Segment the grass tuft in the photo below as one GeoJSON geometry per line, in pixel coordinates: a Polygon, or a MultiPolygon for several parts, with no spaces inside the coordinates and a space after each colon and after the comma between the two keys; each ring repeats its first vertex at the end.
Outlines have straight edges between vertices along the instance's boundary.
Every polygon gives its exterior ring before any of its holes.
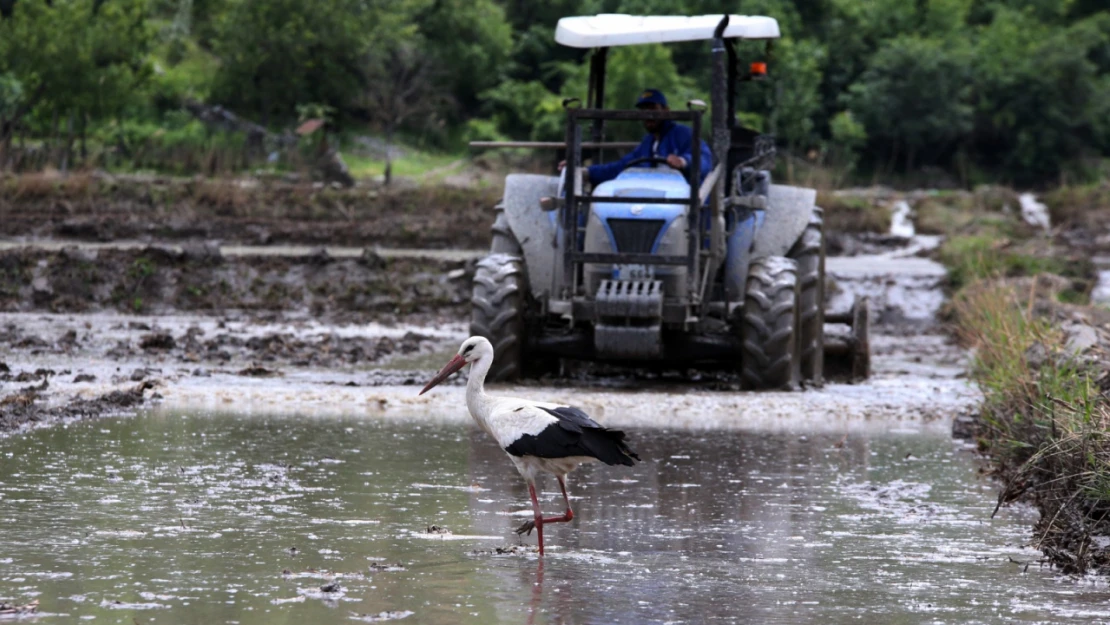
{"type": "Polygon", "coordinates": [[[1035,277],[1027,288],[1018,282],[980,281],[966,286],[953,300],[959,339],[973,350],[972,377],[985,393],[977,431],[980,449],[990,455],[995,473],[1004,482],[998,498],[999,506],[1023,498],[1031,500],[1042,513],[1035,530],[1034,543],[1065,573],[1110,572],[1110,550],[1095,544],[1093,537],[1110,532],[1110,404],[1104,392],[1104,368],[1089,354],[1075,354],[1068,346],[1065,333],[1046,316],[1035,277]]]}
{"type": "Polygon", "coordinates": [[[1084,257],[1069,258],[1053,255],[1051,249],[1045,249],[1038,241],[1015,242],[1007,238],[1000,238],[987,233],[965,236],[957,236],[945,241],[939,252],[939,259],[948,269],[949,284],[954,291],[980,280],[999,279],[1046,274],[1051,274],[1070,279],[1075,283],[1061,290],[1061,296],[1071,303],[1079,303],[1085,301],[1095,277],[1095,270],[1090,260],[1084,257]]]}
{"type": "Polygon", "coordinates": [[[1099,184],[1084,186],[1062,186],[1045,194],[1041,199],[1048,208],[1051,221],[1054,225],[1079,227],[1096,225],[1096,221],[1105,219],[1106,211],[1110,209],[1110,182],[1104,181],[1099,184]]]}
{"type": "Polygon", "coordinates": [[[21,175],[16,180],[14,199],[39,199],[53,196],[60,177],[56,171],[49,170],[43,172],[21,175]]]}
{"type": "Polygon", "coordinates": [[[889,208],[883,203],[864,198],[832,193],[818,192],[817,205],[823,208],[826,231],[843,232],[866,232],[885,233],[890,230],[891,216],[889,208]]]}

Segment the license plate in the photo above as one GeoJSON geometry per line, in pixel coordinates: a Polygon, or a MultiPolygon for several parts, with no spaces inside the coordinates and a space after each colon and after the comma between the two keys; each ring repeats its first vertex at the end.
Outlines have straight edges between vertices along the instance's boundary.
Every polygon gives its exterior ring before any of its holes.
{"type": "Polygon", "coordinates": [[[639,264],[625,264],[623,265],[615,265],[613,271],[613,279],[622,280],[649,280],[654,278],[654,266],[639,264]]]}

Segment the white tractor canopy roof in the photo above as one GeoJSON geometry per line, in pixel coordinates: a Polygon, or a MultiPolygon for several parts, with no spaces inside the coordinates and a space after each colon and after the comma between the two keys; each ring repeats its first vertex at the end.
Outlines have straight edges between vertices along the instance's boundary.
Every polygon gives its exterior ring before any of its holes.
{"type": "MultiPolygon", "coordinates": [[[[578,48],[589,48],[701,40],[712,39],[714,31],[724,15],[680,16],[636,16],[624,14],[601,14],[594,16],[570,17],[559,19],[554,39],[562,45],[578,48]]],[[[781,37],[777,20],[771,17],[730,15],[729,23],[723,34],[723,38],[770,39],[781,37]]]]}

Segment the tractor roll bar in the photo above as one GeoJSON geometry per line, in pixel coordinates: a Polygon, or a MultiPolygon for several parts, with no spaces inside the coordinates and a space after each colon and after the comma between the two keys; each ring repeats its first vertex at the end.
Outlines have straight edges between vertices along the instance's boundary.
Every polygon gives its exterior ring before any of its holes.
{"type": "MultiPolygon", "coordinates": [[[[713,87],[711,95],[712,109],[711,121],[713,142],[712,147],[720,163],[727,163],[731,145],[731,130],[735,125],[735,64],[736,58],[734,46],[723,39],[723,34],[731,18],[726,14],[721,20],[714,32],[712,51],[712,81],[713,87]]],[[[719,195],[720,187],[717,187],[718,195],[711,204],[712,211],[711,222],[717,224],[723,198],[719,195]]],[[[724,284],[724,299],[731,302],[727,279],[724,284]]],[[[708,271],[703,284],[708,285],[708,271]]]]}
{"type": "Polygon", "coordinates": [[[605,110],[581,108],[567,108],[567,113],[576,118],[583,119],[591,119],[633,121],[638,121],[655,119],[660,120],[693,121],[701,115],[701,111],[651,110],[605,110]]]}
{"type": "MultiPolygon", "coordinates": [[[[605,78],[607,63],[608,47],[601,47],[594,50],[591,56],[588,83],[588,90],[586,108],[595,109],[604,109],[605,93],[605,78]]],[[[594,143],[601,143],[604,136],[604,120],[595,119],[593,123],[591,138],[594,143]]],[[[599,160],[604,159],[604,148],[599,148],[597,154],[599,160]]]]}
{"type": "MultiPolygon", "coordinates": [[[[467,145],[472,148],[534,148],[563,149],[567,148],[567,143],[559,141],[471,141],[467,145]]],[[[599,149],[603,148],[624,149],[631,149],[638,146],[640,142],[581,142],[582,149],[599,149]]]]}
{"type": "MultiPolygon", "coordinates": [[[[618,198],[595,198],[581,194],[576,182],[569,186],[563,213],[564,275],[572,277],[572,295],[578,295],[579,279],[577,266],[587,263],[610,264],[687,264],[691,285],[697,284],[701,252],[701,243],[704,239],[704,222],[698,211],[700,204],[700,187],[698,179],[701,163],[701,124],[703,112],[698,110],[676,111],[576,109],[569,107],[566,111],[568,119],[565,143],[567,147],[565,167],[567,171],[575,172],[580,164],[582,147],[580,122],[586,120],[601,121],[609,120],[624,121],[660,120],[687,121],[692,122],[692,143],[688,177],[690,195],[687,200],[625,196],[618,198]],[[584,231],[579,224],[580,205],[591,202],[609,202],[659,204],[684,204],[690,207],[687,222],[689,242],[687,256],[664,256],[651,254],[589,253],[577,251],[578,235],[584,231]]],[[[700,301],[699,290],[693,285],[689,294],[691,303],[700,301]]]]}

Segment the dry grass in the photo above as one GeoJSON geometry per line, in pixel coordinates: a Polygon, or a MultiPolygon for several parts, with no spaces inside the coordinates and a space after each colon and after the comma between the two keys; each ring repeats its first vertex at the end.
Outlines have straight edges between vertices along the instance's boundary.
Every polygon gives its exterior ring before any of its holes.
{"type": "Polygon", "coordinates": [[[14,194],[14,199],[41,199],[53,196],[60,180],[60,176],[57,171],[52,169],[41,172],[20,175],[16,179],[14,194]]]}
{"type": "Polygon", "coordinates": [[[977,188],[973,191],[969,202],[964,207],[975,211],[993,213],[1002,213],[1011,210],[1017,210],[1020,205],[1017,193],[1008,187],[1004,187],[984,185],[977,188]]]}
{"type": "Polygon", "coordinates": [[[1032,276],[1043,273],[1054,274],[1075,280],[1084,296],[1089,288],[1084,282],[1093,280],[1094,270],[1088,259],[1059,257],[1049,248],[1039,246],[1037,241],[1016,242],[1010,239],[981,234],[972,236],[956,236],[945,241],[939,252],[939,258],[948,270],[949,283],[954,290],[980,280],[1032,276]]]}
{"type": "Polygon", "coordinates": [[[1045,194],[1042,199],[1048,208],[1052,223],[1061,226],[1091,226],[1103,223],[1110,212],[1110,181],[1104,181],[1099,184],[1086,186],[1063,186],[1045,194]]]}
{"type": "Polygon", "coordinates": [[[235,180],[223,179],[210,180],[205,178],[193,187],[193,199],[200,205],[212,208],[216,214],[228,215],[241,213],[251,205],[251,191],[239,184],[235,180]]]}
{"type": "Polygon", "coordinates": [[[827,231],[844,232],[869,232],[884,233],[889,231],[891,223],[891,213],[885,202],[878,202],[863,198],[824,192],[818,192],[817,205],[823,208],[824,212],[825,227],[827,231]]]}
{"type": "Polygon", "coordinates": [[[973,220],[972,213],[949,197],[931,197],[918,201],[913,207],[915,215],[914,223],[917,232],[921,234],[947,234],[964,228],[973,220]]]}
{"type": "Polygon", "coordinates": [[[978,432],[981,449],[990,455],[995,473],[1003,482],[998,505],[1021,499],[1031,500],[1042,514],[1035,530],[1034,542],[1064,573],[1110,572],[1110,550],[1098,547],[1091,537],[1108,533],[1110,513],[1110,406],[1106,394],[1105,354],[1076,355],[1068,351],[1062,332],[1043,317],[1037,317],[1037,280],[1032,280],[1026,293],[1010,284],[983,281],[968,286],[954,298],[959,338],[974,350],[972,376],[985,393],[978,432]]]}
{"type": "Polygon", "coordinates": [[[96,181],[90,173],[86,171],[81,171],[66,176],[62,182],[61,187],[61,191],[64,196],[70,199],[85,199],[94,194],[97,188],[96,181]]]}

